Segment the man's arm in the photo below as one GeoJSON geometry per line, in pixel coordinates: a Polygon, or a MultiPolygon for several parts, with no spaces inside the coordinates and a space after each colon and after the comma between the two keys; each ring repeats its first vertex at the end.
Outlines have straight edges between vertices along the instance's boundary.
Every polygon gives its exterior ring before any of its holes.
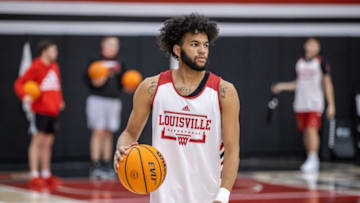
{"type": "Polygon", "coordinates": [[[294,81],[286,82],[282,82],[276,83],[276,84],[272,86],[272,92],[276,94],[278,94],[282,92],[283,91],[295,91],[296,89],[296,80],[294,81]]]}
{"type": "Polygon", "coordinates": [[[327,112],[327,116],[329,119],[333,119],[335,115],[335,103],[334,94],[334,90],[330,74],[328,73],[323,76],[323,84],[326,97],[328,105],[327,112]]]}
{"type": "Polygon", "coordinates": [[[224,162],[222,172],[222,178],[221,187],[231,191],[236,179],[238,171],[239,163],[239,146],[240,126],[239,122],[240,104],[238,95],[236,90],[234,86],[230,83],[222,80],[220,83],[220,100],[222,111],[221,116],[222,126],[222,137],[224,145],[224,162]]]}
{"type": "Polygon", "coordinates": [[[158,75],[150,78],[147,78],[140,84],[135,92],[133,99],[133,108],[128,121],[126,129],[122,132],[118,139],[117,144],[116,150],[114,158],[114,167],[117,171],[119,161],[122,160],[122,156],[125,152],[132,144],[136,143],[145,125],[151,110],[152,100],[155,92],[158,79],[158,75]]]}

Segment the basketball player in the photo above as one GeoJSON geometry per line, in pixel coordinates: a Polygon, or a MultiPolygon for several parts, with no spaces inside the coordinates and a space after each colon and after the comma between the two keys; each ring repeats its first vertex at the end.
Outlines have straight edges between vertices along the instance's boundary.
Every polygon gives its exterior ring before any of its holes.
{"type": "Polygon", "coordinates": [[[320,50],[320,44],[318,40],[310,37],[304,44],[305,56],[299,59],[296,64],[297,79],[295,81],[287,82],[281,82],[276,84],[272,87],[272,91],[277,94],[283,91],[295,91],[294,109],[296,113],[298,129],[304,133],[304,143],[308,156],[305,162],[301,167],[302,172],[317,172],[319,169],[319,160],[318,156],[319,146],[319,133],[318,131],[321,126],[321,117],[324,107],[324,91],[325,93],[328,105],[326,113],[328,119],[333,119],[335,115],[335,109],[334,92],[330,74],[330,70],[329,66],[319,54],[320,50]]]}
{"type": "Polygon", "coordinates": [[[101,55],[90,61],[90,64],[95,61],[101,61],[109,69],[109,76],[102,78],[93,80],[88,75],[88,70],[86,70],[86,78],[87,84],[90,90],[90,95],[87,99],[86,108],[88,128],[92,130],[90,145],[90,153],[92,164],[90,170],[90,178],[95,179],[111,179],[116,177],[111,164],[113,149],[113,133],[119,129],[120,123],[120,118],[122,106],[120,98],[120,93],[122,88],[121,81],[122,74],[124,73],[124,66],[118,58],[119,46],[119,41],[117,37],[108,36],[102,39],[101,44],[101,55]]]}
{"type": "Polygon", "coordinates": [[[116,152],[114,158],[114,168],[118,169],[118,164],[129,145],[136,143],[142,131],[151,110],[152,110],[152,143],[165,157],[167,164],[167,174],[163,185],[157,190],[151,193],[150,202],[155,203],[178,203],[189,202],[193,203],[214,202],[228,202],[231,190],[237,176],[239,161],[239,112],[240,106],[237,92],[232,84],[209,72],[206,69],[210,45],[215,41],[218,35],[217,24],[198,14],[192,14],[188,16],[175,17],[166,21],[160,31],[159,42],[160,48],[168,54],[178,59],[178,69],[173,71],[170,70],[145,79],[139,86],[135,93],[133,101],[133,108],[126,128],[122,133],[118,140],[116,152]],[[223,162],[219,153],[224,150],[223,162]]]}
{"type": "Polygon", "coordinates": [[[53,187],[61,184],[61,180],[51,174],[50,166],[52,151],[52,147],[54,140],[54,135],[57,129],[59,112],[64,108],[64,104],[61,87],[60,73],[56,61],[58,54],[57,44],[49,41],[42,41],[39,45],[39,49],[40,57],[36,58],[26,72],[15,81],[15,91],[17,95],[22,101],[24,106],[29,106],[34,115],[35,120],[30,121],[31,129],[33,129],[28,155],[30,168],[30,187],[37,189],[46,186],[53,187]],[[25,94],[23,87],[26,82],[31,80],[37,82],[39,85],[41,93],[40,97],[34,101],[29,95],[25,94]],[[39,170],[41,166],[41,175],[39,170]]]}

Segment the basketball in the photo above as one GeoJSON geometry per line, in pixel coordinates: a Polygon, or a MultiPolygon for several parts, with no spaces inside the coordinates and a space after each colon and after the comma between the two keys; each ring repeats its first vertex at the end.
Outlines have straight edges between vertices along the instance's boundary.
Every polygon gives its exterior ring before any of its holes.
{"type": "Polygon", "coordinates": [[[149,145],[142,144],[131,147],[127,150],[127,154],[125,155],[123,160],[119,163],[119,167],[117,172],[119,177],[120,181],[125,188],[131,192],[138,194],[147,194],[156,190],[163,182],[166,176],[166,162],[164,158],[160,152],[155,148],[149,145]]]}
{"type": "Polygon", "coordinates": [[[35,100],[40,97],[41,92],[39,86],[37,82],[30,80],[31,81],[27,81],[24,85],[24,90],[25,94],[29,95],[33,100],[35,100]]]}
{"type": "Polygon", "coordinates": [[[142,76],[138,71],[134,70],[129,70],[125,72],[122,78],[122,84],[126,89],[134,91],[136,88],[142,80],[142,76]]]}
{"type": "Polygon", "coordinates": [[[109,72],[107,67],[100,61],[96,61],[91,64],[88,70],[88,74],[91,79],[99,79],[106,78],[108,76],[109,72]]]}

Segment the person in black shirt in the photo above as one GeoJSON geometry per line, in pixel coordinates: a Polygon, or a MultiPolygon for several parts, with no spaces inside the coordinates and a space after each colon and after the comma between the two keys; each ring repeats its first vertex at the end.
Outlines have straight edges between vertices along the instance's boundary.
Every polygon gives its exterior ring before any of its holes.
{"type": "Polygon", "coordinates": [[[121,80],[122,76],[125,71],[124,64],[118,59],[119,45],[119,41],[117,37],[110,36],[102,39],[101,44],[101,55],[90,61],[88,68],[86,70],[86,75],[85,79],[90,90],[90,94],[87,99],[86,106],[86,110],[88,127],[92,130],[90,145],[90,153],[92,164],[90,171],[90,178],[95,179],[107,179],[114,178],[115,174],[111,166],[111,161],[113,149],[113,133],[119,129],[120,123],[120,118],[122,106],[120,98],[120,94],[122,89],[121,80]],[[88,76],[88,69],[91,63],[100,61],[108,68],[109,76],[98,79],[93,79],[88,76]]]}

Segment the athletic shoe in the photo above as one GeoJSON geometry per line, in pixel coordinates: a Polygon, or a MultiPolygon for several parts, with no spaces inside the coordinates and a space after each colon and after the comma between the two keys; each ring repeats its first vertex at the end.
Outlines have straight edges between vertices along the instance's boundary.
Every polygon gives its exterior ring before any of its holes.
{"type": "Polygon", "coordinates": [[[108,163],[104,165],[102,169],[104,174],[106,175],[103,178],[103,179],[108,180],[113,180],[117,178],[117,176],[114,169],[112,165],[112,163],[108,163]]]}
{"type": "Polygon", "coordinates": [[[43,188],[46,184],[44,180],[45,179],[43,179],[39,177],[35,178],[30,178],[29,183],[29,188],[31,189],[38,190],[43,188]]]}
{"type": "Polygon", "coordinates": [[[300,168],[302,172],[307,173],[315,173],[319,171],[319,166],[320,164],[318,159],[307,159],[304,164],[300,168]]]}
{"type": "Polygon", "coordinates": [[[100,163],[101,162],[96,162],[95,164],[94,162],[90,168],[89,172],[89,176],[91,180],[95,180],[102,179],[103,175],[104,177],[104,171],[103,173],[102,167],[100,163]]]}
{"type": "Polygon", "coordinates": [[[46,186],[52,189],[53,189],[61,185],[62,184],[62,180],[58,177],[51,175],[53,176],[51,176],[48,178],[44,179],[46,183],[46,186]]]}

